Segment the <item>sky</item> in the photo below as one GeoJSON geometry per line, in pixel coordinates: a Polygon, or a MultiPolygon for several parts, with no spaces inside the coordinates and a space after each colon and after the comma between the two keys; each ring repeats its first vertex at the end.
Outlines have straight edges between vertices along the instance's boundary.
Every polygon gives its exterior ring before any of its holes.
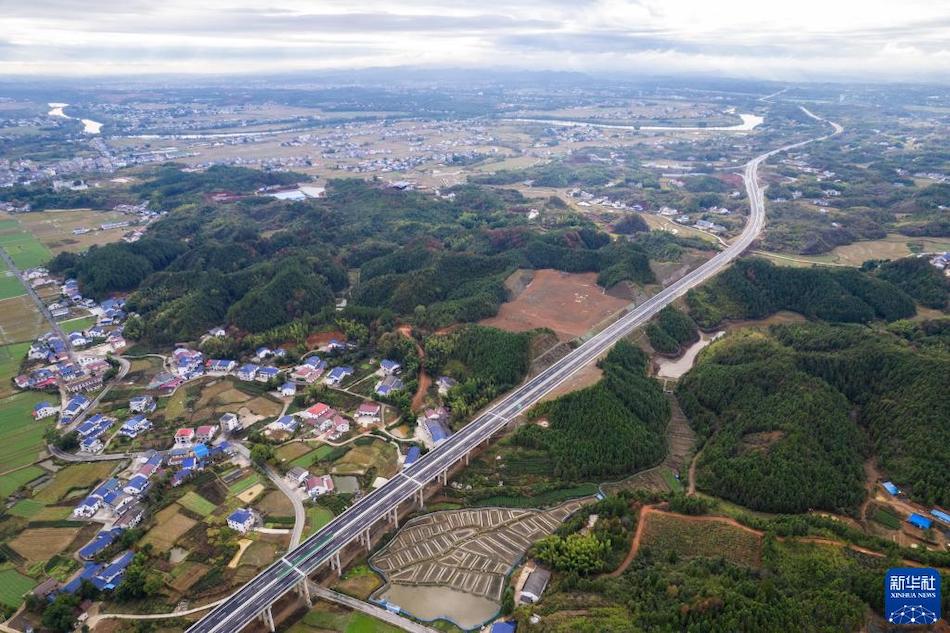
{"type": "Polygon", "coordinates": [[[273,0],[0,0],[0,76],[69,76],[262,73],[399,66],[563,70],[605,74],[658,75],[697,74],[782,80],[950,81],[950,0],[648,0],[445,0],[441,3],[422,0],[273,0]]]}

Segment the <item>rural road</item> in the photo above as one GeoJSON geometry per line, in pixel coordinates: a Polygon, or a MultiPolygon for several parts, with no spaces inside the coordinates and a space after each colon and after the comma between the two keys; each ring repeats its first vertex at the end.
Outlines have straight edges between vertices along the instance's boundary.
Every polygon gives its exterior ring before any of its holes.
{"type": "MultiPolygon", "coordinates": [[[[291,531],[289,550],[292,550],[299,545],[302,535],[306,518],[305,509],[302,501],[296,493],[295,489],[291,487],[281,475],[270,467],[266,467],[264,473],[277,488],[291,501],[294,511],[295,520],[293,529],[291,531]]],[[[249,460],[250,460],[250,451],[247,446],[240,442],[233,442],[236,451],[249,460]]]]}
{"type": "Polygon", "coordinates": [[[308,584],[311,595],[332,602],[343,605],[355,610],[361,611],[377,619],[411,633],[438,633],[435,629],[430,628],[370,603],[327,589],[309,580],[308,584]]]}
{"type": "MultiPolygon", "coordinates": [[[[345,547],[419,491],[423,486],[453,466],[515,418],[586,365],[603,355],[618,341],[646,323],[663,308],[693,288],[715,276],[748,248],[761,232],[765,219],[764,192],[757,179],[759,166],[773,155],[839,134],[841,127],[831,122],[834,131],[823,136],[787,145],[757,156],[746,163],[743,175],[750,204],[750,216],[742,232],[730,245],[706,262],[637,306],[632,306],[629,312],[541,372],[496,401],[467,425],[384,485],[365,496],[296,548],[273,563],[217,607],[188,629],[189,633],[236,633],[270,605],[345,547]]],[[[829,123],[803,108],[807,115],[823,123],[829,123]]]]}

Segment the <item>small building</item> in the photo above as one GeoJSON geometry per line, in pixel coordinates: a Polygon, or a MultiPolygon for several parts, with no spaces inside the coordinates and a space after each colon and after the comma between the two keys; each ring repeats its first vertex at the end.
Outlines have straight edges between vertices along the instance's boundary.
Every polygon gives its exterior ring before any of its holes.
{"type": "Polygon", "coordinates": [[[206,444],[202,443],[198,443],[192,448],[196,463],[192,467],[197,470],[202,468],[202,461],[208,459],[210,454],[210,450],[206,444]]]}
{"type": "Polygon", "coordinates": [[[334,491],[334,483],[330,475],[323,475],[321,476],[312,476],[307,479],[305,485],[306,490],[309,496],[314,498],[334,491]]]}
{"type": "Polygon", "coordinates": [[[536,567],[528,576],[520,593],[520,598],[521,602],[530,603],[535,603],[539,601],[550,579],[550,572],[544,568],[536,567]]]}
{"type": "Polygon", "coordinates": [[[401,365],[397,361],[386,359],[380,360],[380,365],[381,369],[385,375],[392,375],[400,373],[401,369],[401,365]]]}
{"type": "Polygon", "coordinates": [[[214,437],[218,429],[213,425],[204,425],[197,427],[194,438],[196,442],[205,443],[210,442],[214,437]]]}
{"type": "Polygon", "coordinates": [[[491,628],[490,633],[516,633],[516,629],[517,623],[513,621],[502,621],[493,623],[491,628]]]}
{"type": "Polygon", "coordinates": [[[295,466],[290,468],[285,476],[287,480],[297,487],[305,483],[310,476],[309,472],[305,469],[299,466],[295,466]]]}
{"type": "Polygon", "coordinates": [[[258,371],[260,369],[258,365],[252,363],[248,363],[241,366],[237,371],[237,377],[242,380],[247,381],[254,381],[258,371]]]}
{"type": "Polygon", "coordinates": [[[59,407],[47,401],[43,401],[34,406],[32,414],[35,420],[39,420],[54,416],[59,412],[59,407]]]}
{"type": "Polygon", "coordinates": [[[401,390],[404,389],[404,385],[401,379],[394,375],[388,375],[375,385],[375,393],[384,397],[401,390]]]}
{"type": "Polygon", "coordinates": [[[900,494],[900,489],[894,484],[890,481],[884,481],[882,486],[890,495],[896,496],[900,494]]]}
{"type": "Polygon", "coordinates": [[[432,444],[437,445],[446,440],[451,434],[448,428],[442,420],[438,419],[429,419],[427,418],[422,420],[422,427],[426,435],[432,444]]]}
{"type": "Polygon", "coordinates": [[[154,399],[151,396],[143,395],[131,398],[129,402],[129,411],[132,413],[140,413],[147,414],[152,412],[156,409],[157,405],[154,399]]]}
{"type": "Polygon", "coordinates": [[[149,479],[142,475],[136,474],[129,480],[123,489],[123,491],[130,495],[142,495],[149,486],[149,479]]]}
{"type": "Polygon", "coordinates": [[[242,427],[237,415],[233,413],[224,413],[219,420],[219,425],[223,434],[227,435],[241,429],[242,427]]]}
{"type": "Polygon", "coordinates": [[[141,433],[153,428],[151,422],[143,415],[139,414],[134,416],[126,421],[122,426],[118,432],[121,435],[134,439],[141,433]]]}
{"type": "Polygon", "coordinates": [[[457,384],[456,380],[448,376],[441,376],[436,380],[439,394],[443,396],[447,395],[449,390],[457,384]]]}
{"type": "Polygon", "coordinates": [[[943,524],[950,526],[950,513],[945,512],[937,508],[935,508],[930,511],[930,514],[943,524]]]}
{"type": "Polygon", "coordinates": [[[250,509],[244,508],[239,508],[229,515],[227,519],[228,527],[242,534],[247,532],[253,527],[255,520],[254,514],[250,509]]]}
{"type": "Polygon", "coordinates": [[[285,382],[280,388],[280,394],[285,397],[293,397],[296,395],[297,389],[296,385],[291,382],[285,382]]]}
{"type": "Polygon", "coordinates": [[[330,371],[325,379],[325,383],[331,386],[335,386],[341,384],[346,378],[354,373],[353,368],[348,366],[340,366],[334,368],[330,371]]]}
{"type": "Polygon", "coordinates": [[[254,379],[258,382],[266,383],[278,377],[280,373],[280,369],[270,366],[262,367],[258,370],[254,379]]]}
{"type": "Polygon", "coordinates": [[[374,402],[365,402],[359,406],[356,412],[356,421],[361,425],[369,425],[380,421],[381,417],[381,404],[374,402]]]}
{"type": "Polygon", "coordinates": [[[176,431],[174,438],[175,447],[190,447],[195,439],[195,432],[193,428],[181,428],[176,431]]]}
{"type": "Polygon", "coordinates": [[[922,530],[930,529],[932,525],[932,521],[925,517],[916,513],[913,513],[907,517],[907,522],[916,527],[922,530]]]}

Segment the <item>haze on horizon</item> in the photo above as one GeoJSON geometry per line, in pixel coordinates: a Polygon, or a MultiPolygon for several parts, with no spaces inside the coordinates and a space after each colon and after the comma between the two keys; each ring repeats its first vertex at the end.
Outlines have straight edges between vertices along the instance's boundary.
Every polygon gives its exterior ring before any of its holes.
{"type": "Polygon", "coordinates": [[[929,0],[800,1],[777,3],[743,0],[526,0],[516,3],[493,0],[437,2],[423,0],[346,2],[341,0],[253,2],[249,0],[166,0],[92,0],[81,3],[67,0],[3,1],[0,10],[5,28],[0,37],[0,76],[68,76],[261,73],[399,66],[533,69],[653,75],[708,74],[779,80],[824,80],[943,81],[950,79],[950,2],[929,0]]]}

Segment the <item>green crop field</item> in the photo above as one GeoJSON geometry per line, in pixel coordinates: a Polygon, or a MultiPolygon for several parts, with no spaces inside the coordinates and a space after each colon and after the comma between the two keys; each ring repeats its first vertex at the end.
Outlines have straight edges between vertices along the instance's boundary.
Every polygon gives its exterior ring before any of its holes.
{"type": "Polygon", "coordinates": [[[178,500],[179,504],[188,510],[203,517],[211,514],[216,509],[215,505],[194,491],[188,491],[183,497],[178,500]]]}
{"type": "Polygon", "coordinates": [[[0,245],[10,256],[18,267],[22,269],[40,266],[52,258],[52,253],[30,233],[25,231],[9,232],[0,235],[0,245]]]}
{"type": "Polygon", "coordinates": [[[3,262],[0,262],[0,300],[26,294],[26,291],[20,279],[15,276],[12,272],[7,269],[3,262]]]}
{"type": "Polygon", "coordinates": [[[41,502],[30,499],[22,499],[12,506],[9,510],[9,514],[23,518],[32,519],[46,508],[41,502]]]}
{"type": "Polygon", "coordinates": [[[526,497],[503,495],[493,496],[475,501],[472,505],[483,507],[493,506],[523,508],[535,508],[549,506],[571,499],[596,494],[598,490],[597,484],[582,484],[569,488],[559,489],[546,492],[534,496],[526,497]]]}
{"type": "MultiPolygon", "coordinates": [[[[31,345],[29,342],[24,342],[0,346],[0,398],[8,396],[15,392],[14,388],[11,381],[19,372],[20,365],[31,345]]],[[[2,303],[0,303],[0,309],[2,309],[2,303]]]]}
{"type": "Polygon", "coordinates": [[[5,474],[0,477],[0,498],[4,499],[25,484],[42,475],[47,472],[36,466],[29,466],[5,474]]]}
{"type": "Polygon", "coordinates": [[[11,568],[0,570],[0,603],[15,608],[22,604],[24,595],[35,587],[37,583],[28,577],[11,568]]]}
{"type": "Polygon", "coordinates": [[[334,447],[327,445],[323,445],[295,459],[290,462],[292,466],[298,466],[304,468],[308,468],[318,461],[331,461],[343,456],[349,450],[348,447],[334,447]]]}
{"type": "Polygon", "coordinates": [[[5,470],[29,464],[36,460],[39,452],[44,446],[43,436],[47,428],[55,423],[55,416],[38,422],[32,418],[33,407],[38,403],[46,400],[55,401],[56,397],[49,394],[33,392],[22,392],[4,399],[0,405],[0,462],[5,470]]]}
{"type": "Polygon", "coordinates": [[[329,509],[321,506],[312,506],[307,509],[307,535],[314,533],[331,521],[334,515],[329,509]]]}
{"type": "Polygon", "coordinates": [[[874,521],[891,530],[898,530],[901,526],[901,519],[891,511],[879,506],[874,509],[872,516],[874,521]]]}
{"type": "Polygon", "coordinates": [[[45,504],[51,504],[56,503],[67,497],[71,491],[85,491],[107,478],[115,466],[115,462],[87,462],[68,466],[56,473],[52,481],[34,494],[34,499],[45,504]]]}
{"type": "Polygon", "coordinates": [[[656,552],[675,552],[681,556],[692,557],[724,558],[734,563],[754,567],[760,564],[761,539],[757,534],[728,523],[706,517],[695,517],[655,512],[646,515],[641,546],[648,547],[656,552]]]}
{"type": "Polygon", "coordinates": [[[229,486],[229,492],[233,495],[239,494],[250,488],[254,485],[260,482],[260,475],[255,472],[229,486]]]}
{"type": "Polygon", "coordinates": [[[87,316],[60,322],[61,327],[65,333],[79,332],[84,331],[96,324],[97,320],[95,316],[87,316]]]}

